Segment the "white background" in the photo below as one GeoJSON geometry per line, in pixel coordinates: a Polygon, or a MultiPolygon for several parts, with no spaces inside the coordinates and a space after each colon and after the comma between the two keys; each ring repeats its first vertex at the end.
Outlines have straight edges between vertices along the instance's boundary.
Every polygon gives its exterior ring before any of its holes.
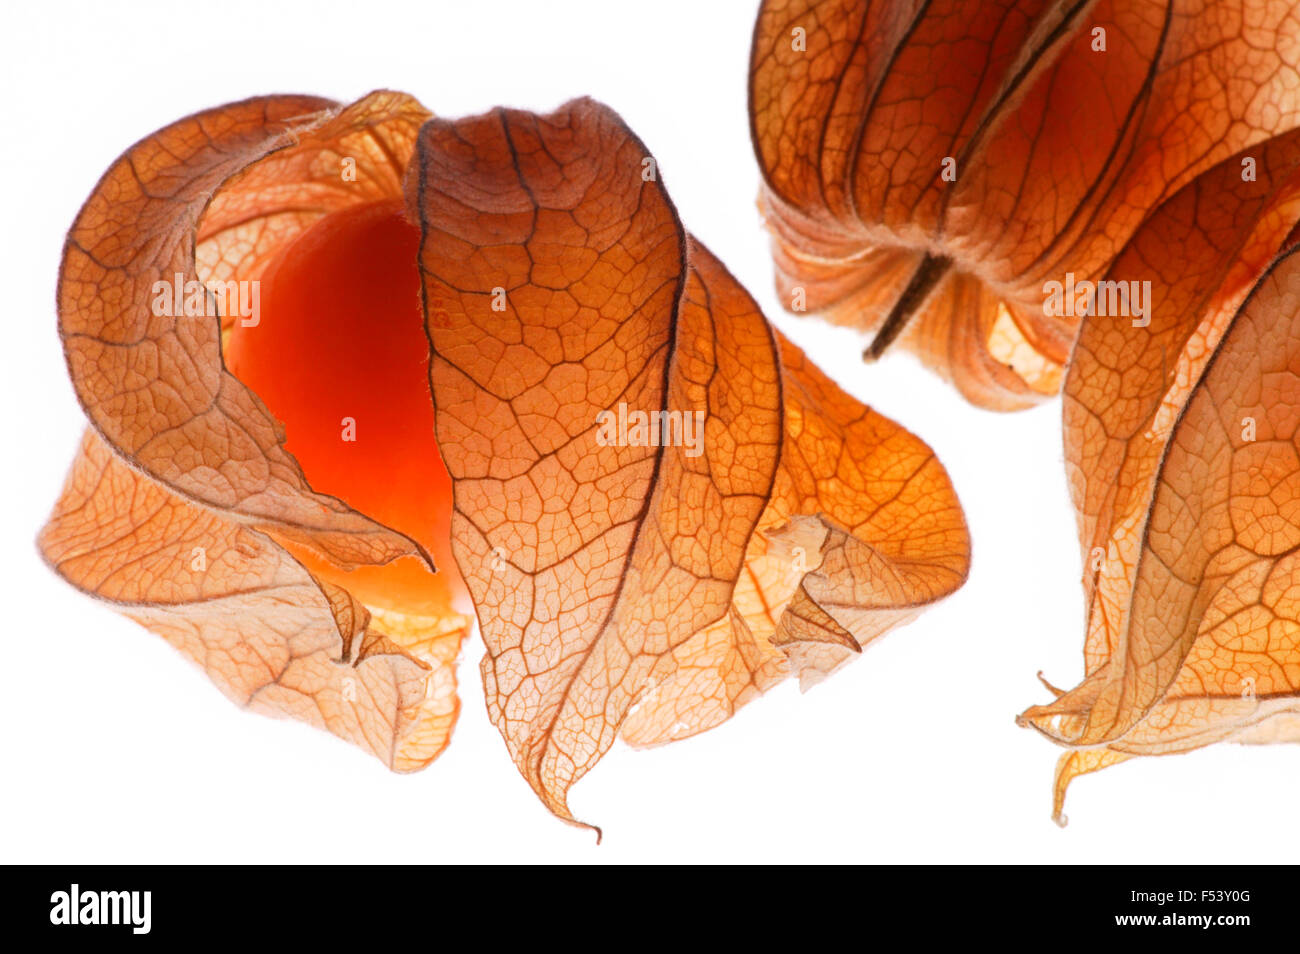
{"type": "Polygon", "coordinates": [[[6,8],[0,195],[4,306],[2,580],[6,622],[0,688],[0,860],[53,862],[696,861],[1291,862],[1300,848],[1295,806],[1300,757],[1295,748],[1220,746],[1184,756],[1132,761],[1074,783],[1065,831],[1049,820],[1054,745],[1013,723],[1016,712],[1047,697],[1034,672],[1070,687],[1081,677],[1082,604],[1074,523],[1063,483],[1058,402],[1009,417],[975,410],[903,354],[863,367],[860,336],[783,314],[773,296],[771,264],[754,205],[758,177],[748,138],[744,82],[755,0],[442,2],[257,3],[22,4],[6,8]],[[617,745],[571,795],[575,814],[605,827],[605,843],[549,817],[516,771],[484,710],[475,635],[461,657],[462,718],[448,751],[424,773],[402,777],[324,732],[240,712],[162,640],[69,589],[40,564],[32,542],[59,489],[82,426],[55,332],[54,288],[63,233],[100,174],[128,144],[197,109],[265,92],[305,92],[349,100],[381,85],[410,92],[442,116],[476,113],[501,103],[543,111],[584,93],[613,105],[650,147],[684,222],[732,268],[774,320],[846,388],[932,443],[966,506],[974,542],[973,570],[964,589],[804,696],[787,683],[705,736],[644,752],[617,745]]]}

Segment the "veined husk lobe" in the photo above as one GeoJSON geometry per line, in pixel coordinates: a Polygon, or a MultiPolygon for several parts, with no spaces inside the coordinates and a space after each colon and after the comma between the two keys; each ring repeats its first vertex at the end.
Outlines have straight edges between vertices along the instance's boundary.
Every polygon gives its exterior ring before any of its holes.
{"type": "Polygon", "coordinates": [[[75,391],[91,424],[62,495],[39,541],[43,557],[65,579],[162,635],[195,662],[236,702],[265,713],[305,720],[359,745],[398,771],[421,768],[443,750],[457,715],[454,662],[469,620],[451,610],[434,616],[370,612],[344,589],[314,577],[290,550],[305,550],[343,569],[424,555],[416,543],[312,488],[295,459],[284,448],[284,429],[259,398],[223,367],[221,327],[235,319],[211,304],[200,283],[254,281],[278,249],[320,218],[351,204],[398,197],[416,132],[429,113],[410,96],[380,91],[346,107],[310,96],[268,96],[222,106],[180,120],[133,145],[102,177],[68,233],[59,280],[59,329],[75,391]],[[200,289],[190,310],[157,306],[157,283],[200,289]],[[343,180],[338,164],[344,155],[355,161],[355,177],[343,180]]]}
{"type": "Polygon", "coordinates": [[[877,330],[925,263],[948,262],[898,339],[977,405],[1007,410],[1028,406],[1057,393],[1080,314],[1045,313],[1046,283],[1100,279],[1143,219],[1192,179],[1228,156],[1297,126],[1300,19],[1287,3],[1198,4],[1176,0],[873,2],[862,0],[765,0],[756,24],[750,70],[750,123],[764,183],[760,199],[773,239],[778,291],[786,307],[824,313],[831,321],[877,330]]]}
{"type": "Polygon", "coordinates": [[[1219,741],[1296,741],[1300,696],[1300,566],[1293,560],[1300,517],[1300,461],[1295,447],[1300,416],[1300,261],[1295,254],[1300,217],[1300,134],[1290,132],[1223,161],[1180,191],[1139,228],[1108,274],[1118,281],[1150,281],[1154,311],[1149,325],[1095,315],[1084,318],[1064,388],[1065,449],[1071,492],[1079,518],[1087,603],[1086,678],[1078,687],[1024,713],[1020,719],[1070,749],[1057,768],[1056,814],[1071,778],[1130,757],[1181,752],[1219,741]],[[1243,159],[1253,159],[1258,178],[1243,181],[1243,159]]]}
{"type": "Polygon", "coordinates": [[[311,488],[267,406],[221,364],[222,315],[158,315],[149,309],[153,282],[174,276],[213,283],[255,279],[282,248],[323,216],[354,204],[402,198],[423,235],[420,256],[438,444],[454,483],[453,547],[488,647],[482,668],[489,710],[522,773],[553,812],[571,821],[566,792],[620,735],[637,745],[665,742],[713,727],[772,684],[795,672],[807,684],[858,654],[866,643],[958,587],[966,576],[970,545],[961,508],[943,469],[924,442],[847,396],[775,332],[722,264],[686,233],[640,142],[609,108],[581,99],[548,116],[506,111],[452,122],[434,118],[408,95],[381,91],[345,107],[306,97],[264,97],[194,115],[140,142],[110,169],[71,230],[60,286],[60,325],[74,385],[93,426],[41,542],[46,559],[68,580],[169,638],[241,704],[325,726],[402,770],[426,764],[445,746],[456,712],[454,658],[469,621],[452,611],[433,617],[375,610],[313,572],[305,555],[347,568],[424,555],[411,540],[311,488]],[[602,415],[630,412],[657,416],[664,440],[606,439],[602,415]],[[355,159],[353,178],[339,176],[342,159],[355,159]]]}
{"type": "Polygon", "coordinates": [[[268,535],[190,502],[135,469],[88,429],[61,497],[40,537],[40,549],[51,566],[68,581],[158,634],[202,668],[221,691],[239,705],[267,715],[300,719],[362,747],[399,772],[423,768],[445,748],[458,712],[453,665],[464,630],[464,621],[372,614],[342,588],[317,579],[268,535]]]}
{"type": "Polygon", "coordinates": [[[771,330],[755,304],[715,257],[685,232],[657,174],[646,175],[648,150],[607,106],[579,99],[546,116],[507,109],[456,121],[433,119],[422,129],[410,188],[424,234],[422,257],[439,437],[454,483],[453,546],[475,602],[488,653],[482,664],[490,714],[525,777],[553,813],[572,821],[566,793],[621,735],[636,745],[664,742],[708,729],[787,674],[823,675],[861,651],[862,644],[959,586],[967,572],[969,545],[964,519],[946,475],[926,444],[843,393],[771,330]],[[699,416],[701,441],[655,444],[604,440],[599,421],[619,408],[699,416]]]}

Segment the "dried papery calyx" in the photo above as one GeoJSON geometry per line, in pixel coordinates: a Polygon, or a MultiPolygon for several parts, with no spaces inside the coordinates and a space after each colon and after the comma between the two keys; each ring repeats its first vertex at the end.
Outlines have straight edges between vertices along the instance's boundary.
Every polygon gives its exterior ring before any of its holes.
{"type": "Polygon", "coordinates": [[[724,266],[684,231],[645,147],[607,106],[579,99],[546,116],[508,110],[456,121],[437,119],[404,93],[376,92],[348,106],[297,96],[260,98],[194,115],[141,141],[108,171],[70,232],[60,286],[60,324],[74,384],[92,426],[41,543],[47,559],[66,579],[158,631],[199,663],[239,703],[323,725],[402,770],[426,765],[445,745],[456,715],[454,662],[474,612],[488,651],[482,666],[489,711],[524,776],[551,811],[572,822],[566,793],[620,735],[634,744],[665,742],[710,728],[789,673],[812,682],[962,583],[970,545],[962,512],[944,470],[925,443],[842,392],[776,333],[724,266]],[[194,284],[195,308],[170,308],[194,284]]]}
{"type": "Polygon", "coordinates": [[[1220,742],[1300,742],[1300,399],[1300,133],[1292,132],[1228,159],[1197,178],[1154,213],[1119,254],[1108,280],[1146,283],[1157,306],[1150,322],[1090,316],[1084,318],[1064,388],[1065,456],[1080,529],[1086,603],[1085,678],[1077,687],[1023,713],[1019,720],[1066,748],[1057,766],[1053,813],[1062,824],[1066,789],[1073,778],[1139,756],[1176,754],[1220,742]],[[1244,158],[1258,175],[1242,178],[1244,158]]]}
{"type": "MultiPolygon", "coordinates": [[[[397,332],[390,312],[364,313],[372,328],[346,345],[351,361],[335,365],[336,381],[306,381],[346,329],[315,337],[293,336],[293,309],[277,299],[294,289],[273,277],[286,251],[359,210],[403,201],[402,183],[418,130],[430,113],[403,93],[377,93],[345,107],[311,96],[274,96],[235,103],[180,120],[135,144],[106,172],[69,231],[59,285],[59,323],[72,381],[91,425],[65,491],[40,539],[43,554],[62,576],[163,635],[202,667],[225,693],[244,706],[317,724],[367,749],[396,770],[422,768],[444,748],[458,711],[453,663],[470,622],[466,607],[453,606],[450,548],[425,535],[451,501],[429,493],[417,502],[427,516],[397,530],[328,493],[352,494],[348,466],[308,476],[291,450],[316,465],[310,419],[287,397],[309,403],[380,376],[359,354],[358,343],[397,332]],[[273,406],[223,365],[224,345],[249,357],[249,371],[273,406]],[[253,347],[260,339],[269,374],[262,373],[253,347]],[[430,554],[445,572],[430,573],[430,554]],[[294,424],[287,445],[283,417],[294,424]]],[[[345,441],[342,420],[330,420],[335,439],[322,444],[356,462],[359,479],[377,482],[383,462],[408,454],[430,464],[429,484],[438,486],[432,435],[412,435],[404,448],[382,447],[383,424],[369,404],[355,407],[357,441],[345,441]]],[[[422,342],[418,306],[404,318],[422,342]]],[[[407,288],[419,293],[413,269],[407,288]]]]}
{"type": "MultiPolygon", "coordinates": [[[[791,311],[820,312],[832,321],[875,332],[868,358],[897,347],[911,350],[975,404],[1003,411],[1025,407],[1057,394],[1085,299],[1054,301],[1053,288],[1097,282],[1144,219],[1183,186],[1227,157],[1300,124],[1300,20],[1289,5],[1249,2],[1231,7],[1180,0],[1054,3],[1043,0],[971,0],[919,5],[908,0],[764,0],[755,26],[749,77],[749,110],[755,151],[764,180],[760,200],[770,230],[779,296],[791,311]]],[[[1150,308],[1150,302],[1125,302],[1122,316],[1150,308]]]]}

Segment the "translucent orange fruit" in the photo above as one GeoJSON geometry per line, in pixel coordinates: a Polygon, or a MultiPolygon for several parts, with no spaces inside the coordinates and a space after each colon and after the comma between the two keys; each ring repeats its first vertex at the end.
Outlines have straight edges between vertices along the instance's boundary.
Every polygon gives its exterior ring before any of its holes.
{"type": "Polygon", "coordinates": [[[344,571],[295,546],[294,553],[318,575],[345,586],[367,605],[433,615],[447,610],[450,598],[465,593],[450,553],[451,483],[434,438],[434,412],[428,376],[429,361],[418,270],[419,229],[406,218],[400,199],[349,208],[327,215],[282,249],[262,273],[260,319],[254,326],[235,322],[223,351],[228,369],[256,392],[286,427],[286,447],[298,460],[314,490],[343,499],[349,506],[417,541],[431,554],[439,572],[433,575],[416,557],[406,557],[387,565],[344,571]]]}

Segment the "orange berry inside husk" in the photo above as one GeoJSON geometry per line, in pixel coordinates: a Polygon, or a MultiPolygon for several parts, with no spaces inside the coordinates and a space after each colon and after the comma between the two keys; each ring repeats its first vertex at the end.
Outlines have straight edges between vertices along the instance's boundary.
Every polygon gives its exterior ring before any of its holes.
{"type": "Polygon", "coordinates": [[[297,459],[314,491],[338,497],[354,509],[422,544],[440,571],[433,575],[416,556],[345,572],[300,547],[289,547],[317,575],[343,585],[367,605],[436,616],[465,592],[450,553],[451,483],[435,440],[433,406],[429,382],[429,344],[425,333],[418,264],[420,230],[405,217],[401,199],[355,206],[323,217],[279,251],[260,275],[260,320],[248,328],[236,319],[224,346],[226,367],[257,394],[285,427],[287,448],[297,459]]]}

